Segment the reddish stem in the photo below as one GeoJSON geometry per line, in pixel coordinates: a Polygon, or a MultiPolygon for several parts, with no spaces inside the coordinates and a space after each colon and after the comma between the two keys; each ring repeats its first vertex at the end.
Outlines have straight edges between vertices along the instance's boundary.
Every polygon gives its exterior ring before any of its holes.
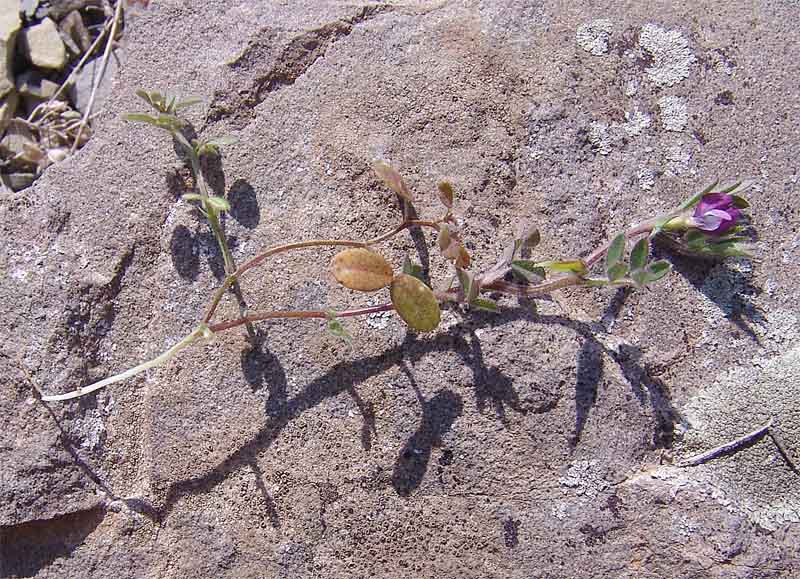
{"type": "MultiPolygon", "coordinates": [[[[209,326],[209,330],[215,333],[220,332],[249,323],[273,319],[283,319],[287,318],[304,319],[326,319],[331,317],[331,313],[326,311],[318,310],[301,310],[299,311],[285,311],[257,312],[241,318],[217,323],[209,326]]],[[[382,305],[339,312],[335,312],[335,317],[353,317],[394,310],[393,304],[382,304],[382,305]]]]}

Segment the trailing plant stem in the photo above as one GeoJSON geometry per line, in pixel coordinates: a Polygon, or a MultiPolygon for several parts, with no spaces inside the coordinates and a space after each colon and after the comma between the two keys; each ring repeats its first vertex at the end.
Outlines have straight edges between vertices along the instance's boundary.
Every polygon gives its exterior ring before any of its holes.
{"type": "Polygon", "coordinates": [[[108,385],[125,380],[152,368],[162,365],[170,360],[182,350],[189,346],[202,337],[207,333],[208,327],[204,324],[202,324],[191,333],[167,350],[152,360],[145,362],[116,375],[106,378],[87,387],[79,388],[73,391],[64,394],[47,396],[42,397],[42,401],[61,401],[76,398],[100,389],[108,385]]]}
{"type": "Polygon", "coordinates": [[[392,230],[375,238],[366,241],[346,240],[320,239],[297,242],[272,247],[249,260],[230,273],[221,286],[216,292],[208,309],[203,319],[204,324],[210,322],[227,288],[237,283],[240,277],[247,271],[260,265],[268,258],[282,253],[294,250],[328,246],[351,247],[368,247],[386,241],[406,229],[413,227],[426,227],[438,229],[438,222],[419,220],[410,220],[402,222],[392,230]]]}
{"type": "MultiPolygon", "coordinates": [[[[651,219],[634,226],[625,232],[626,239],[632,238],[638,235],[645,234],[651,232],[661,217],[656,217],[658,218],[651,219]]],[[[595,250],[583,261],[588,269],[595,263],[604,258],[610,247],[613,240],[610,240],[595,250]]]]}
{"type": "MultiPolygon", "coordinates": [[[[221,332],[244,324],[273,319],[283,319],[287,318],[302,319],[329,319],[331,315],[330,311],[314,310],[301,310],[297,311],[283,311],[257,312],[241,318],[218,323],[209,326],[209,330],[213,332],[221,332]]],[[[394,310],[394,304],[388,303],[382,305],[339,312],[335,312],[335,317],[353,317],[394,310]]]]}

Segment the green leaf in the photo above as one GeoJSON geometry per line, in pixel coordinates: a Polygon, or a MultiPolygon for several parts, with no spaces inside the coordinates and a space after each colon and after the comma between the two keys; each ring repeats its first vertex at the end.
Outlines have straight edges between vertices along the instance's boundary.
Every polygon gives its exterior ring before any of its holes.
{"type": "Polygon", "coordinates": [[[439,224],[439,229],[438,244],[441,251],[445,251],[450,247],[451,243],[451,237],[448,225],[441,223],[443,224],[439,224]]]}
{"type": "Polygon", "coordinates": [[[643,269],[647,263],[649,252],[649,239],[645,236],[635,244],[631,252],[630,259],[630,266],[632,270],[636,270],[643,269]]]}
{"type": "Polygon", "coordinates": [[[607,274],[608,278],[612,283],[624,277],[628,272],[628,267],[626,263],[619,262],[607,269],[607,274]]]}
{"type": "Polygon", "coordinates": [[[546,272],[544,268],[539,266],[535,262],[527,260],[516,260],[511,263],[511,269],[513,273],[525,281],[532,283],[537,283],[546,278],[546,272]]]}
{"type": "Polygon", "coordinates": [[[453,208],[454,193],[452,185],[449,182],[443,181],[438,184],[439,198],[443,205],[449,209],[453,208]]]}
{"type": "Polygon", "coordinates": [[[190,155],[194,151],[193,147],[182,133],[178,130],[172,130],[171,132],[175,140],[183,146],[184,146],[186,150],[190,152],[190,155]]]}
{"type": "Polygon", "coordinates": [[[135,94],[145,101],[148,104],[152,106],[152,102],[149,93],[141,89],[136,89],[135,94]]]}
{"type": "Polygon", "coordinates": [[[176,112],[180,110],[194,105],[203,101],[199,98],[195,97],[191,97],[186,99],[175,104],[173,108],[176,112]]]}
{"type": "Polygon", "coordinates": [[[479,285],[475,280],[473,274],[457,266],[456,270],[460,285],[466,302],[469,303],[477,297],[479,292],[479,285]]]}
{"type": "Polygon", "coordinates": [[[611,271],[622,261],[625,248],[626,238],[625,233],[619,233],[613,240],[609,246],[606,257],[606,270],[611,280],[611,271]]]}
{"type": "Polygon", "coordinates": [[[181,198],[186,201],[198,201],[202,200],[202,195],[192,193],[182,194],[181,198]]]}
{"type": "Polygon", "coordinates": [[[391,284],[390,293],[392,302],[397,312],[410,328],[422,332],[432,331],[438,326],[441,318],[440,306],[432,290],[417,278],[401,273],[395,277],[391,284]]]}
{"type": "Polygon", "coordinates": [[[217,212],[225,212],[230,211],[230,203],[225,199],[221,197],[217,196],[209,196],[206,201],[206,202],[211,208],[217,212]]]}
{"type": "Polygon", "coordinates": [[[328,314],[327,331],[335,337],[342,340],[352,348],[352,336],[337,317],[335,312],[329,310],[328,314]]]}
{"type": "Polygon", "coordinates": [[[664,260],[660,260],[650,264],[644,269],[633,272],[631,276],[637,284],[642,285],[652,283],[659,280],[668,274],[673,269],[670,263],[664,260]]]}
{"type": "Polygon", "coordinates": [[[475,298],[470,302],[470,306],[476,307],[478,309],[495,313],[499,312],[499,308],[497,303],[492,300],[481,298],[475,298]]]}
{"type": "Polygon", "coordinates": [[[157,118],[145,113],[128,113],[123,115],[123,119],[134,122],[142,122],[156,126],[160,127],[159,123],[157,118]]]}
{"type": "Polygon", "coordinates": [[[517,239],[520,242],[521,246],[527,249],[531,249],[537,246],[541,240],[541,235],[537,227],[530,226],[523,230],[521,234],[517,239]]]}
{"type": "Polygon", "coordinates": [[[733,202],[734,207],[741,209],[745,209],[751,206],[750,205],[747,200],[742,197],[738,195],[731,195],[733,202]]]}
{"type": "Polygon", "coordinates": [[[665,226],[677,216],[674,214],[670,214],[663,217],[656,221],[651,232],[649,236],[652,238],[661,233],[665,226]]]}
{"type": "Polygon", "coordinates": [[[537,266],[554,271],[561,272],[572,273],[580,276],[588,273],[588,270],[585,264],[582,260],[569,260],[567,261],[550,261],[540,262],[536,264],[537,266]]]}
{"type": "Polygon", "coordinates": [[[239,141],[234,137],[229,135],[225,135],[210,140],[205,143],[216,147],[232,145],[239,141]]]}
{"type": "Polygon", "coordinates": [[[703,196],[712,192],[717,185],[718,185],[719,181],[715,181],[705,189],[689,198],[683,203],[679,206],[678,211],[680,212],[693,207],[701,200],[703,196]]]}
{"type": "Polygon", "coordinates": [[[724,188],[719,191],[719,193],[725,194],[729,194],[739,188],[742,183],[743,182],[739,181],[732,185],[724,188]]]}

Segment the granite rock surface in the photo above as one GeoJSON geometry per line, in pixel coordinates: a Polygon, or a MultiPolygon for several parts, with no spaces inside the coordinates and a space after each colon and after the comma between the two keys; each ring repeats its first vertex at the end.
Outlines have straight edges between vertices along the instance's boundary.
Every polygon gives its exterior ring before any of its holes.
{"type": "MultiPolygon", "coordinates": [[[[797,84],[800,62],[792,52],[800,8],[793,2],[712,2],[416,1],[373,3],[315,0],[276,2],[176,0],[155,3],[128,29],[128,52],[86,148],[46,172],[31,190],[0,200],[0,302],[0,412],[0,577],[726,577],[792,577],[800,573],[800,478],[769,437],[701,467],[680,470],[671,463],[775,420],[790,461],[800,453],[797,281],[800,271],[797,84]],[[676,271],[650,291],[572,290],[531,308],[505,298],[500,315],[446,310],[439,331],[412,335],[397,317],[348,321],[354,349],[328,336],[318,321],[261,324],[255,348],[240,331],[227,332],[158,369],[74,402],[43,404],[34,393],[69,391],[156,356],[192,330],[223,274],[211,233],[180,195],[174,150],[167,135],[123,121],[121,113],[144,110],[136,88],[201,97],[204,103],[186,112],[199,136],[236,136],[207,174],[212,188],[233,205],[225,226],[239,263],[271,244],[311,238],[369,238],[393,227],[399,216],[396,201],[368,169],[372,158],[391,160],[416,193],[420,215],[438,213],[435,182],[452,181],[469,248],[479,266],[490,266],[521,223],[538,223],[544,237],[537,256],[583,256],[625,226],[664,210],[718,178],[752,177],[751,205],[759,258],[756,262],[699,263],[668,255],[676,271]]],[[[332,251],[289,253],[242,278],[242,290],[251,309],[339,308],[386,300],[338,288],[327,271],[332,251]]],[[[427,232],[386,243],[382,252],[398,267],[409,253],[440,283],[448,273],[427,232]]],[[[236,317],[236,302],[225,300],[219,315],[236,317]]]]}

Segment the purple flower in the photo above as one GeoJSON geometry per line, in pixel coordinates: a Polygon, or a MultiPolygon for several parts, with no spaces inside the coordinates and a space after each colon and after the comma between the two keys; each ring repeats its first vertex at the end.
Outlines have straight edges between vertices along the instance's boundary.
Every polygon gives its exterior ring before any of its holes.
{"type": "Polygon", "coordinates": [[[741,214],[740,210],[734,206],[734,200],[731,195],[720,193],[710,193],[702,197],[697,205],[694,212],[692,220],[695,227],[711,235],[720,235],[735,225],[741,214]]]}

